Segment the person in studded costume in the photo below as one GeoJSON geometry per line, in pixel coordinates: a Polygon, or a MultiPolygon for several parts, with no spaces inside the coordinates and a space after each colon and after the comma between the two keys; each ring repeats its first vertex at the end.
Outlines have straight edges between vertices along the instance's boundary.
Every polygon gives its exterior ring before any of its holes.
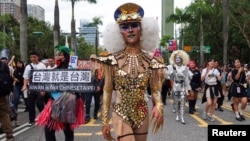
{"type": "Polygon", "coordinates": [[[186,123],[184,119],[184,112],[185,96],[189,94],[190,90],[191,90],[190,81],[192,77],[192,74],[188,69],[187,65],[189,61],[189,56],[185,51],[181,50],[175,50],[171,55],[169,59],[170,65],[167,66],[168,70],[168,76],[169,76],[171,80],[173,80],[172,94],[174,98],[173,107],[173,112],[176,113],[176,121],[181,121],[182,125],[186,123]]]}
{"type": "Polygon", "coordinates": [[[108,25],[103,34],[103,41],[108,53],[102,53],[97,59],[102,65],[104,76],[103,102],[102,107],[102,132],[105,139],[112,140],[111,131],[109,123],[109,114],[112,107],[112,122],[116,138],[119,141],[146,141],[148,131],[150,118],[153,123],[153,133],[157,132],[163,125],[163,104],[161,98],[161,92],[160,94],[163,72],[163,71],[166,66],[157,58],[151,57],[150,53],[152,53],[157,46],[159,39],[159,29],[158,24],[155,18],[143,18],[144,14],[142,7],[134,3],[125,3],[117,8],[114,14],[114,16],[116,23],[108,25]],[[148,101],[146,91],[149,84],[151,88],[153,105],[152,110],[148,108],[148,101]],[[151,113],[151,118],[149,115],[149,109],[151,113]]]}

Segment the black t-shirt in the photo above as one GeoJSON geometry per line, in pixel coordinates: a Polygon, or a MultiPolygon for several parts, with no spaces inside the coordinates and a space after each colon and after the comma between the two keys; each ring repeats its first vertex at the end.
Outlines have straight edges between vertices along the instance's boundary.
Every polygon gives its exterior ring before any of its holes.
{"type": "Polygon", "coordinates": [[[242,83],[242,84],[246,82],[246,74],[243,72],[241,72],[240,77],[237,81],[235,78],[236,74],[237,76],[238,70],[237,69],[233,69],[232,72],[232,76],[233,82],[238,83],[242,83]]]}

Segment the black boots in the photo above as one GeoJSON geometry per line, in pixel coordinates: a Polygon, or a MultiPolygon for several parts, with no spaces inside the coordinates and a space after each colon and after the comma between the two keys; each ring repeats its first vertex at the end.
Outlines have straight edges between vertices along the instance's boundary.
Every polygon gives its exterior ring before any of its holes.
{"type": "Polygon", "coordinates": [[[194,114],[195,110],[196,112],[195,107],[196,101],[194,100],[189,100],[189,112],[190,114],[194,114]]]}
{"type": "Polygon", "coordinates": [[[223,112],[224,111],[221,107],[219,104],[217,108],[219,112],[220,111],[223,112]]]}

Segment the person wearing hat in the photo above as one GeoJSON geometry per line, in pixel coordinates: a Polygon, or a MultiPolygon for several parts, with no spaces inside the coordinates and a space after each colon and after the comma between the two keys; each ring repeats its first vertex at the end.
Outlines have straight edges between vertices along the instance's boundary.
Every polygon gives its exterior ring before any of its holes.
{"type": "MultiPolygon", "coordinates": [[[[79,93],[73,92],[67,92],[63,91],[65,92],[54,92],[46,93],[41,94],[42,96],[47,97],[49,96],[49,98],[46,98],[45,103],[46,101],[46,106],[45,106],[43,111],[37,116],[36,120],[36,124],[44,127],[45,139],[47,141],[56,141],[56,139],[55,132],[63,130],[65,137],[65,141],[74,141],[74,129],[78,127],[82,124],[84,123],[83,110],[83,102],[81,98],[80,97],[79,93]],[[63,122],[54,117],[55,116],[54,111],[59,111],[60,108],[60,113],[63,115],[57,115],[60,116],[64,116],[66,120],[67,119],[72,118],[70,119],[75,119],[75,122],[63,122]],[[66,108],[63,108],[59,106],[55,106],[53,103],[57,104],[61,101],[57,101],[57,100],[66,95],[67,95],[69,100],[64,100],[62,101],[66,108]],[[67,112],[68,114],[67,115],[63,114],[65,109],[66,109],[73,112],[67,112]],[[69,113],[75,113],[75,116],[76,117],[71,116],[67,116],[70,115],[74,115],[69,113]],[[58,98],[57,94],[59,93],[60,95],[58,98]],[[74,105],[76,106],[71,106],[74,105]]],[[[71,51],[68,47],[64,46],[56,46],[57,53],[55,58],[57,63],[57,67],[54,69],[68,69],[69,67],[70,55],[71,51]]]]}
{"type": "Polygon", "coordinates": [[[95,92],[89,92],[84,94],[85,102],[85,123],[88,123],[90,120],[91,119],[90,114],[90,110],[92,99],[93,95],[94,97],[94,102],[95,104],[93,117],[96,119],[98,118],[98,112],[100,108],[100,97],[102,93],[100,84],[101,80],[102,79],[98,78],[98,63],[96,61],[97,56],[95,54],[91,54],[90,57],[91,66],[90,68],[93,80],[93,85],[95,86],[96,90],[95,92]]]}
{"type": "Polygon", "coordinates": [[[111,131],[109,123],[110,118],[108,113],[112,110],[112,123],[117,141],[146,141],[149,127],[150,120],[152,120],[153,126],[153,132],[156,133],[163,125],[163,105],[161,97],[162,76],[163,70],[166,66],[156,58],[150,56],[157,46],[159,39],[159,28],[156,18],[144,17],[144,11],[142,7],[134,3],[125,3],[117,8],[115,11],[114,16],[116,23],[107,26],[103,33],[103,37],[104,45],[108,53],[96,58],[101,62],[104,75],[104,81],[102,109],[102,132],[105,139],[110,140],[114,139],[111,135],[111,131]],[[150,88],[151,88],[153,108],[152,109],[150,117],[149,112],[146,90],[150,82],[150,88]]]}

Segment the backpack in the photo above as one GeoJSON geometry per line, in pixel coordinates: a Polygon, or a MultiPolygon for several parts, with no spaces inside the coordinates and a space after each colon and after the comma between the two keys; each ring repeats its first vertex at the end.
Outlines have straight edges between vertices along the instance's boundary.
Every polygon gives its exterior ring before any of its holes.
{"type": "Polygon", "coordinates": [[[1,62],[0,63],[0,97],[3,97],[10,94],[11,90],[11,86],[12,86],[11,82],[11,78],[9,70],[8,65],[1,62]]]}
{"type": "Polygon", "coordinates": [[[60,96],[56,99],[54,101],[51,108],[52,110],[51,117],[55,120],[64,123],[75,123],[77,119],[76,116],[76,95],[69,92],[63,92],[65,93],[61,93],[60,96]]]}

